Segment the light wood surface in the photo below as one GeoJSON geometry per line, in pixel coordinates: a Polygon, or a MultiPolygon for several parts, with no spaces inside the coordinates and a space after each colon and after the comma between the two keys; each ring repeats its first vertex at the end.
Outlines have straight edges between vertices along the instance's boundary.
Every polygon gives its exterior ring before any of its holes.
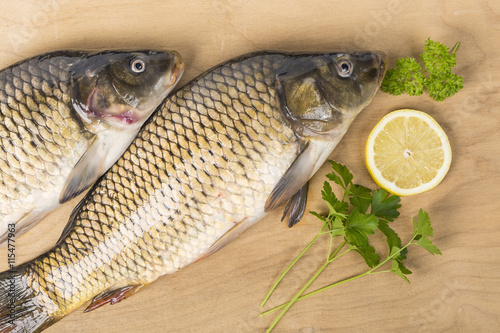
{"type": "MultiPolygon", "coordinates": [[[[402,215],[394,226],[404,240],[411,237],[411,219],[422,207],[430,213],[435,232],[434,242],[443,252],[443,256],[432,256],[421,249],[410,249],[408,266],[413,272],[410,286],[396,276],[382,274],[348,283],[296,304],[276,328],[276,332],[500,332],[500,233],[499,228],[500,188],[500,95],[500,1],[424,1],[411,4],[402,0],[376,1],[246,1],[240,0],[180,1],[98,1],[34,0],[3,3],[0,16],[0,67],[39,53],[57,49],[175,49],[183,55],[186,65],[183,84],[210,67],[239,54],[264,49],[296,51],[381,50],[388,53],[391,67],[397,57],[419,55],[428,36],[451,47],[461,40],[455,72],[464,77],[464,89],[445,102],[435,102],[428,97],[393,96],[379,92],[370,106],[361,113],[331,157],[349,167],[354,173],[356,182],[375,188],[364,165],[363,150],[369,132],[383,115],[397,108],[415,108],[429,113],[440,123],[449,136],[453,151],[452,167],[441,185],[427,193],[403,199],[402,215]]],[[[70,332],[264,332],[275,316],[259,317],[259,304],[270,286],[292,259],[319,231],[320,223],[308,213],[299,225],[291,229],[279,222],[281,210],[273,212],[215,255],[159,280],[136,295],[120,303],[85,314],[79,309],[48,329],[47,333],[70,332]]],[[[16,259],[20,264],[53,247],[79,197],[54,212],[16,242],[16,259]]],[[[279,288],[266,309],[289,299],[323,262],[327,243],[323,242],[311,249],[306,260],[299,264],[279,288]]],[[[327,270],[312,288],[360,273],[365,269],[362,260],[354,255],[344,258],[327,270]]],[[[325,165],[313,179],[309,192],[308,210],[325,211],[319,192],[329,167],[325,165]]],[[[7,252],[0,249],[0,271],[7,268],[7,252]]],[[[384,248],[383,238],[376,237],[375,245],[384,248]]]]}

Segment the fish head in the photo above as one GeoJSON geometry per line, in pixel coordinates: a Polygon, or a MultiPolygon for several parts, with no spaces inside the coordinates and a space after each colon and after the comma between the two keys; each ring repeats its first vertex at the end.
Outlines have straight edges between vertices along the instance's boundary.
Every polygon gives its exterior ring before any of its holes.
{"type": "Polygon", "coordinates": [[[316,55],[292,56],[284,60],[277,71],[276,78],[277,95],[284,118],[299,135],[325,139],[342,136],[359,112],[369,104],[377,91],[384,76],[386,67],[386,55],[381,52],[358,52],[356,53],[333,53],[316,55]]]}
{"type": "Polygon", "coordinates": [[[174,51],[162,52],[154,51],[132,52],[122,52],[113,51],[97,53],[89,55],[75,64],[72,69],[72,81],[71,97],[73,106],[85,123],[92,124],[107,124],[112,126],[138,128],[151,114],[176,85],[183,73],[184,65],[179,54],[174,51]]]}

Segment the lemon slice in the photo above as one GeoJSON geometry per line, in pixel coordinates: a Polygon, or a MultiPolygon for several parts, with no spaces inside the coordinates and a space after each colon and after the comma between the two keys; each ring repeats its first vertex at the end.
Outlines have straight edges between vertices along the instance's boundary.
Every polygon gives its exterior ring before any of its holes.
{"type": "Polygon", "coordinates": [[[438,185],[446,175],[450,166],[452,153],[448,139],[444,131],[434,119],[424,112],[406,109],[391,112],[381,119],[369,135],[365,149],[365,160],[367,168],[375,182],[381,187],[394,194],[402,196],[413,195],[427,191],[438,185]]]}

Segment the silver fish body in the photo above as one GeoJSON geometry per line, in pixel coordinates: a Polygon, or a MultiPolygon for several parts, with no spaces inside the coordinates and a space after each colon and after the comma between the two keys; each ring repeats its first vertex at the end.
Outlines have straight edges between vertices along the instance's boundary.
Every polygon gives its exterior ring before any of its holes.
{"type": "Polygon", "coordinates": [[[0,244],[5,242],[8,226],[15,225],[16,237],[21,235],[54,208],[83,191],[116,161],[136,134],[142,124],[177,82],[180,73],[181,59],[176,52],[168,53],[148,51],[144,52],[105,52],[97,53],[75,52],[55,52],[34,57],[18,63],[0,71],[0,244]],[[132,65],[142,67],[139,72],[132,65]]]}
{"type": "MultiPolygon", "coordinates": [[[[314,173],[328,157],[355,117],[374,96],[384,73],[384,54],[320,54],[296,55],[264,52],[231,60],[204,73],[171,95],[146,123],[128,149],[91,190],[75,210],[59,242],[52,250],[10,272],[0,274],[0,289],[4,288],[8,277],[21,296],[13,303],[26,309],[14,319],[14,333],[28,327],[30,331],[38,331],[52,324],[90,299],[94,298],[88,310],[128,297],[161,276],[173,273],[191,263],[213,253],[272,209],[289,201],[300,210],[304,201],[296,196],[314,173]]],[[[11,327],[2,316],[3,300],[0,296],[0,327],[11,327]]]]}

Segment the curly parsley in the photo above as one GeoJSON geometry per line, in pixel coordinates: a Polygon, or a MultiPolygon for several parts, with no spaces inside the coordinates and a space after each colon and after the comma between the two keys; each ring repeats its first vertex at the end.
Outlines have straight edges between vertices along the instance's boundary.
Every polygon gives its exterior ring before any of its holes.
{"type": "Polygon", "coordinates": [[[438,42],[435,42],[429,39],[425,42],[424,51],[420,56],[426,70],[423,70],[419,62],[413,57],[406,57],[396,60],[396,67],[388,70],[381,85],[381,91],[395,95],[399,95],[406,93],[412,96],[417,96],[422,95],[425,88],[434,100],[441,101],[453,95],[463,88],[463,79],[462,77],[452,73],[452,69],[456,64],[456,52],[460,44],[458,42],[450,54],[448,47],[438,42]]]}

